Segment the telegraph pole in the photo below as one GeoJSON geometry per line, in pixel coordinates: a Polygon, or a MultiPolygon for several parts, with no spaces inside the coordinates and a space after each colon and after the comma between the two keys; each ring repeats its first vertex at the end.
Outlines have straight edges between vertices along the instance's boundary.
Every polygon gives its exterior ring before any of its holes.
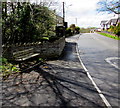
{"type": "Polygon", "coordinates": [[[65,36],[65,24],[64,26],[65,22],[65,5],[64,7],[65,3],[63,1],[63,36],[65,36]]]}
{"type": "Polygon", "coordinates": [[[76,26],[77,24],[77,18],[75,18],[76,26]]]}
{"type": "Polygon", "coordinates": [[[63,3],[63,25],[64,27],[65,17],[65,10],[64,1],[63,3]]]}

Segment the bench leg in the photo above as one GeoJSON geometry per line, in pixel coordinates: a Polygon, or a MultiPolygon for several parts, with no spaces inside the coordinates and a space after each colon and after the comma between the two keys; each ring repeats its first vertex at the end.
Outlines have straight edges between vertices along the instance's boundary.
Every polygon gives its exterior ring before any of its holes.
{"type": "Polygon", "coordinates": [[[20,71],[22,67],[22,64],[20,62],[19,65],[20,71]]]}

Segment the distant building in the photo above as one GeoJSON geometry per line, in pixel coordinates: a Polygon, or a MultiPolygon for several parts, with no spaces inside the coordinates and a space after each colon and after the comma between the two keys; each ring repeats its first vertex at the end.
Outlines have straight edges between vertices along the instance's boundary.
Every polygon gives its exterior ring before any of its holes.
{"type": "Polygon", "coordinates": [[[98,32],[101,32],[101,28],[96,28],[97,33],[98,32]]]}
{"type": "Polygon", "coordinates": [[[55,26],[64,26],[66,29],[68,26],[68,22],[64,22],[64,25],[63,22],[63,17],[56,15],[56,21],[57,25],[55,26]]]}
{"type": "Polygon", "coordinates": [[[101,32],[101,28],[93,28],[95,29],[90,29],[90,33],[99,32],[101,32]]]}
{"type": "Polygon", "coordinates": [[[63,17],[56,15],[56,20],[57,26],[63,26],[63,17]]]}
{"type": "Polygon", "coordinates": [[[119,22],[120,24],[120,18],[119,17],[117,18],[111,19],[109,20],[105,20],[101,21],[100,26],[101,24],[101,29],[104,30],[109,29],[111,25],[112,26],[117,26],[118,24],[119,22]]]}
{"type": "Polygon", "coordinates": [[[101,26],[102,31],[103,30],[107,29],[107,24],[108,20],[103,20],[103,22],[102,20],[100,24],[101,26]]]}
{"type": "Polygon", "coordinates": [[[116,17],[115,19],[111,19],[108,21],[108,25],[112,26],[116,26],[117,25],[117,21],[118,19],[116,17]]]}

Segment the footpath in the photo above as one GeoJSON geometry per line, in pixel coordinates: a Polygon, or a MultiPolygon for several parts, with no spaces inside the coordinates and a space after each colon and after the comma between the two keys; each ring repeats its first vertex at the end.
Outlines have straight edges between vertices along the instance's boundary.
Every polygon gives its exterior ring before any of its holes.
{"type": "Polygon", "coordinates": [[[98,94],[98,93],[91,82],[83,68],[78,58],[78,55],[76,49],[76,45],[77,45],[75,41],[70,41],[68,40],[70,39],[66,39],[66,45],[62,54],[61,57],[56,60],[51,60],[42,65],[38,68],[33,70],[33,71],[20,74],[19,73],[11,76],[6,80],[3,81],[3,85],[2,87],[3,91],[2,103],[3,107],[8,106],[35,106],[43,107],[45,106],[52,107],[54,108],[56,106],[62,108],[73,108],[71,107],[80,108],[106,108],[105,105],[102,100],[98,94]]]}

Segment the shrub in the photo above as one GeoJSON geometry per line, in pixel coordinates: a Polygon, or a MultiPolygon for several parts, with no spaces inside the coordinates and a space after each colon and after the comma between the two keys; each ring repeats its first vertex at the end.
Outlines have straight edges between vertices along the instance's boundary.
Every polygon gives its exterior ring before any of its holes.
{"type": "Polygon", "coordinates": [[[120,36],[120,22],[115,28],[115,29],[114,33],[119,36],[120,36]]]}
{"type": "Polygon", "coordinates": [[[21,72],[18,70],[20,69],[15,66],[17,65],[14,65],[8,62],[6,58],[0,58],[0,62],[2,62],[2,65],[0,67],[1,76],[3,77],[7,77],[12,74],[17,72],[21,72]]]}
{"type": "Polygon", "coordinates": [[[110,29],[109,27],[108,32],[110,32],[114,33],[115,29],[115,26],[110,26],[110,29]]]}
{"type": "Polygon", "coordinates": [[[76,25],[75,30],[76,34],[79,34],[80,32],[80,27],[77,27],[76,25]]]}
{"type": "Polygon", "coordinates": [[[110,29],[109,27],[108,31],[113,33],[119,36],[120,36],[120,23],[116,26],[110,26],[110,29]]]}
{"type": "Polygon", "coordinates": [[[71,28],[67,28],[66,31],[66,36],[72,36],[72,33],[71,28]]]}

